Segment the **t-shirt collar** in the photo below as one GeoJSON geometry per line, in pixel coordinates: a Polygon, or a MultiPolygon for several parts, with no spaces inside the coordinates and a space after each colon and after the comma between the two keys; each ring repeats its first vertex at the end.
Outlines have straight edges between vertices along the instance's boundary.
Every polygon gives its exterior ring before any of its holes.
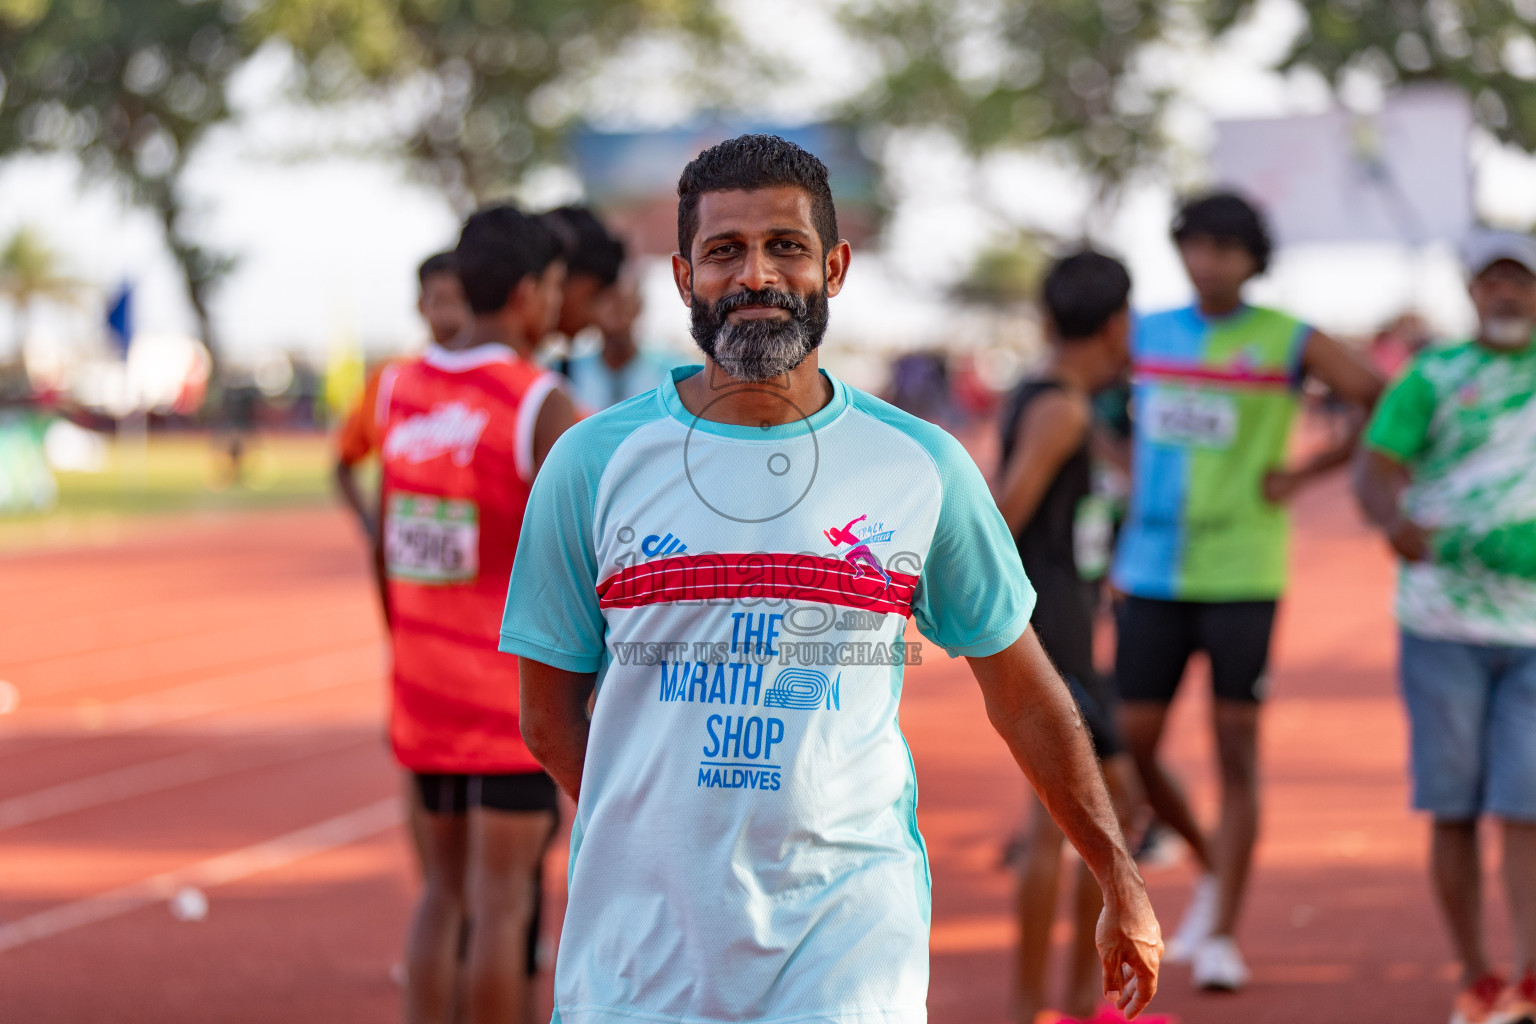
{"type": "Polygon", "coordinates": [[[451,351],[436,344],[429,345],[422,360],[438,369],[451,372],[467,370],[497,362],[513,362],[518,356],[509,345],[497,342],[488,342],[465,349],[451,351]]]}
{"type": "MultiPolygon", "coordinates": [[[[760,440],[775,441],[803,436],[806,430],[819,431],[833,423],[850,406],[846,386],[823,367],[818,370],[833,388],[832,398],[824,407],[808,414],[799,409],[796,419],[786,423],[763,426],[755,426],[726,423],[706,418],[709,411],[698,417],[685,407],[677,392],[677,383],[704,370],[702,365],[692,364],[672,368],[659,389],[660,398],[667,411],[673,418],[691,429],[718,436],[742,440],[760,440]]],[[[772,384],[763,384],[761,390],[779,396],[783,390],[772,384]]],[[[786,395],[785,404],[792,404],[786,395]]]]}

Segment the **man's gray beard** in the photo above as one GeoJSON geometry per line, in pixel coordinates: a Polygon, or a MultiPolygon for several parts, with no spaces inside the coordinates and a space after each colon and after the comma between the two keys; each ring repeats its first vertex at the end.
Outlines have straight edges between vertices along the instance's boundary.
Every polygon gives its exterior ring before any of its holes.
{"type": "Polygon", "coordinates": [[[737,380],[750,383],[762,383],[784,375],[800,365],[816,346],[809,336],[808,324],[796,317],[786,321],[758,319],[733,322],[728,319],[720,325],[714,336],[713,359],[722,370],[737,380]]]}
{"type": "Polygon", "coordinates": [[[1521,349],[1530,344],[1536,331],[1536,323],[1522,317],[1491,317],[1482,324],[1482,340],[1491,346],[1502,349],[1521,349]]]}

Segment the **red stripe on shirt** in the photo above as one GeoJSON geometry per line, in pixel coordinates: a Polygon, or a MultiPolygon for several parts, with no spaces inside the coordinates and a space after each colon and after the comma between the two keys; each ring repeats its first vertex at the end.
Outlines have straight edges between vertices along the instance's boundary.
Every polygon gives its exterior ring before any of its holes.
{"type": "Polygon", "coordinates": [[[892,580],[889,586],[866,565],[863,577],[855,578],[855,567],[843,559],[809,554],[767,553],[710,553],[694,555],[682,554],[630,566],[600,582],[597,587],[601,607],[628,608],[652,604],[691,601],[777,598],[835,605],[875,612],[908,615],[919,576],[886,569],[892,580]]]}
{"type": "Polygon", "coordinates": [[[1290,387],[1294,382],[1292,375],[1282,370],[1261,370],[1236,367],[1224,368],[1156,361],[1140,361],[1135,364],[1134,374],[1138,381],[1143,378],[1155,380],[1183,380],[1193,382],[1213,382],[1237,385],[1280,387],[1290,387]]]}

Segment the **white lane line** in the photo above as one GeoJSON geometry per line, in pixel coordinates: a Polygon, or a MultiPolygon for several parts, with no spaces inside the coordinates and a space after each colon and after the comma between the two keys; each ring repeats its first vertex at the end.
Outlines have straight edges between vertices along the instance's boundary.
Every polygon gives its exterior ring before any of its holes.
{"type": "Polygon", "coordinates": [[[199,862],[180,870],[166,872],[107,892],[62,904],[0,926],[0,952],[117,916],[169,898],[185,885],[208,889],[278,868],[368,838],[397,825],[402,817],[399,797],[392,796],[364,807],[275,838],[199,862]]]}
{"type": "MultiPolygon", "coordinates": [[[[160,683],[163,687],[279,667],[317,657],[341,652],[374,654],[384,648],[376,638],[363,638],[340,642],[333,636],[324,641],[288,649],[272,647],[261,653],[236,658],[230,661],[214,660],[207,664],[188,664],[147,675],[135,674],[104,678],[85,668],[76,667],[77,677],[28,682],[19,688],[29,702],[75,694],[88,690],[160,683]]],[[[7,666],[13,676],[30,675],[24,662],[7,666]]],[[[94,651],[86,654],[72,653],[52,660],[85,660],[94,651]]],[[[237,638],[244,634],[244,629],[227,631],[237,638]]],[[[153,656],[140,654],[145,659],[153,656]]]]}
{"type": "Polygon", "coordinates": [[[225,748],[195,750],[104,772],[0,800],[0,830],[15,827],[122,800],[159,792],[219,777],[337,752],[362,743],[362,738],[354,736],[345,743],[314,748],[244,751],[234,759],[225,748]]]}
{"type": "MultiPolygon", "coordinates": [[[[262,706],[343,687],[361,685],[378,686],[382,673],[371,672],[364,676],[319,678],[284,686],[270,686],[253,699],[212,702],[197,704],[167,704],[157,703],[168,691],[108,704],[86,704],[76,708],[39,709],[28,715],[7,716],[0,726],[0,740],[47,734],[55,737],[62,732],[69,735],[29,746],[0,750],[0,757],[55,747],[62,743],[97,736],[119,735],[182,722],[207,715],[250,712],[262,706]]],[[[206,685],[199,683],[175,689],[184,692],[178,696],[201,696],[201,692],[186,692],[206,685]]],[[[227,687],[227,680],[219,680],[220,685],[227,687]]]]}

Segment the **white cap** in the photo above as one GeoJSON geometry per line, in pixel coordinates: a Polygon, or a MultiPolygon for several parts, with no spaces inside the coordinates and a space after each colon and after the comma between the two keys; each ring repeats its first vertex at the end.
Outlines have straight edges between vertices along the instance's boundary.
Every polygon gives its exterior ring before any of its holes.
{"type": "Polygon", "coordinates": [[[1529,235],[1512,231],[1481,229],[1474,231],[1462,245],[1462,260],[1468,279],[1475,278],[1495,263],[1506,260],[1519,264],[1532,274],[1536,276],[1536,240],[1529,235]]]}

